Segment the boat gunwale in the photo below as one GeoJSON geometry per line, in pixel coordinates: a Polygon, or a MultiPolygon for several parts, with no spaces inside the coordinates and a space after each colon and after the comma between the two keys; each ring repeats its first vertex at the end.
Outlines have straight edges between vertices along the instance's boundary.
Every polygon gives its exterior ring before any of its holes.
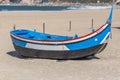
{"type": "Polygon", "coordinates": [[[43,44],[44,43],[45,44],[46,43],[46,44],[66,44],[66,43],[74,43],[74,42],[83,41],[86,40],[97,35],[98,33],[101,33],[103,30],[106,29],[106,27],[108,27],[109,26],[109,24],[107,26],[105,26],[106,24],[101,26],[102,26],[95,30],[95,31],[87,34],[77,38],[71,38],[71,39],[67,39],[67,40],[34,40],[34,39],[23,38],[24,37],[16,36],[16,35],[12,34],[12,32],[11,32],[11,36],[13,36],[15,38],[19,40],[26,41],[26,42],[38,43],[39,44],[39,43],[42,43],[43,44]],[[92,36],[91,36],[92,35],[92,36]],[[27,40],[27,41],[26,40],[27,40]],[[70,42],[69,42],[70,41],[70,42]]]}

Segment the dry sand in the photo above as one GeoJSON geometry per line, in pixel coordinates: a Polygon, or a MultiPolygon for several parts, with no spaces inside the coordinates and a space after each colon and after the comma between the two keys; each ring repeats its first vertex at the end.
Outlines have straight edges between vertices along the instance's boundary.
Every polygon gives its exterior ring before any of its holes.
{"type": "Polygon", "coordinates": [[[97,55],[96,56],[100,59],[80,60],[73,60],[61,61],[46,59],[33,59],[23,58],[18,55],[15,51],[12,44],[9,34],[9,32],[13,29],[13,25],[15,24],[17,29],[23,29],[21,28],[29,29],[33,30],[35,27],[38,31],[42,31],[42,23],[46,22],[46,32],[48,33],[52,33],[66,35],[72,35],[72,36],[77,33],[80,36],[89,32],[91,32],[91,20],[93,17],[94,21],[94,27],[97,28],[105,22],[108,16],[109,12],[109,10],[84,10],[64,11],[47,11],[43,12],[41,11],[13,12],[0,12],[0,80],[120,80],[120,40],[120,9],[116,10],[114,10],[113,21],[112,30],[113,36],[109,43],[107,47],[104,51],[97,55]],[[72,23],[72,30],[70,33],[68,30],[68,23],[71,19],[72,23]]]}

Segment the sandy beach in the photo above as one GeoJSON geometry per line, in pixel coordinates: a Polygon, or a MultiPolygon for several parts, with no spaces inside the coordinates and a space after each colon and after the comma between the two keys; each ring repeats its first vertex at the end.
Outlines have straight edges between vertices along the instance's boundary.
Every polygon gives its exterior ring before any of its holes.
{"type": "Polygon", "coordinates": [[[106,21],[109,14],[109,9],[103,10],[105,9],[100,9],[102,10],[79,10],[59,11],[6,11],[0,12],[0,80],[120,80],[120,40],[120,9],[118,9],[114,10],[113,20],[112,27],[112,38],[109,42],[105,50],[99,54],[95,56],[99,59],[76,60],[56,61],[58,60],[45,59],[25,58],[23,58],[16,52],[15,51],[11,41],[10,35],[10,31],[13,30],[13,26],[15,25],[17,29],[28,29],[32,30],[36,29],[36,30],[41,32],[42,30],[42,24],[45,23],[46,25],[46,33],[49,33],[66,35],[75,36],[73,35],[78,34],[80,36],[88,33],[91,32],[91,20],[93,17],[94,21],[94,28],[96,29],[102,25],[106,21]],[[70,32],[69,33],[68,24],[70,20],[72,23],[72,31],[70,32]]]}

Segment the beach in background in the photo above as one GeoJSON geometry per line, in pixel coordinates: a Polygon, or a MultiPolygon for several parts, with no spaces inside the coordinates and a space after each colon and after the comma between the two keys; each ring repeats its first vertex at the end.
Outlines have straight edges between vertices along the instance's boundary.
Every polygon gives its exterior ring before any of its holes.
{"type": "Polygon", "coordinates": [[[42,27],[44,22],[46,25],[46,33],[58,34],[63,35],[67,35],[74,36],[76,33],[80,36],[84,35],[90,32],[91,32],[91,23],[92,17],[94,20],[94,28],[96,29],[103,25],[107,19],[109,14],[109,9],[94,9],[92,10],[74,10],[54,11],[1,11],[0,14],[0,80],[119,80],[120,78],[120,40],[120,9],[116,9],[114,10],[112,26],[112,38],[109,42],[105,50],[95,56],[99,59],[86,59],[80,60],[82,59],[74,60],[68,60],[62,61],[47,59],[26,58],[21,57],[15,50],[12,44],[12,42],[10,36],[10,31],[13,30],[13,27],[16,26],[16,29],[28,29],[32,30],[36,29],[38,31],[42,32],[42,27]],[[69,22],[70,20],[72,24],[72,30],[70,33],[69,28],[69,22]]]}

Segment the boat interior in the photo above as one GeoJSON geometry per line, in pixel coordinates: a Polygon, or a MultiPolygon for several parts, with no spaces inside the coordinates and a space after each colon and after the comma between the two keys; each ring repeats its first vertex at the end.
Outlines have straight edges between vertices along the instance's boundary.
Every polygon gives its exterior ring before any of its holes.
{"type": "Polygon", "coordinates": [[[13,34],[22,38],[30,39],[37,40],[54,40],[52,41],[59,40],[68,40],[74,38],[78,38],[78,37],[77,33],[76,35],[72,37],[73,36],[65,36],[50,34],[44,33],[36,32],[36,30],[32,31],[28,30],[15,30],[11,32],[13,34]]]}

